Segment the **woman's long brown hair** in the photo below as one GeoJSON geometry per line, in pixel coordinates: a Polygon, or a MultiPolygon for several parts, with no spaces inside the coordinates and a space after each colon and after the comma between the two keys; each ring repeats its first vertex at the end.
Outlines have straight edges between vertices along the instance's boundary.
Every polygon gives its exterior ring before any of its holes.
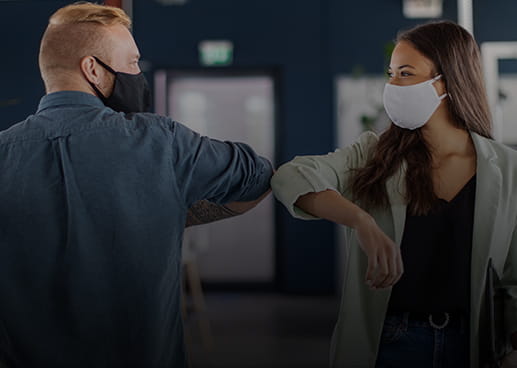
{"type": "MultiPolygon", "coordinates": [[[[448,20],[421,25],[398,35],[396,42],[407,41],[427,58],[433,62],[436,74],[441,74],[448,94],[447,105],[450,114],[457,127],[473,132],[491,139],[491,120],[481,66],[479,48],[472,36],[462,27],[448,20]]],[[[432,179],[432,162],[431,149],[425,140],[420,129],[412,130],[403,129],[392,124],[381,136],[373,154],[364,167],[356,170],[351,180],[351,189],[355,199],[366,209],[388,207],[389,202],[385,185],[387,179],[395,173],[403,162],[407,163],[406,180],[406,200],[411,214],[420,215],[428,213],[437,199],[434,191],[432,179]]]]}

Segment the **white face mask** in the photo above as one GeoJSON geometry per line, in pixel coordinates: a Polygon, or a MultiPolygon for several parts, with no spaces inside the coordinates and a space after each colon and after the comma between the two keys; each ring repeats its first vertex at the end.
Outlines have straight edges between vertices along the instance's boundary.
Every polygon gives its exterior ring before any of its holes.
{"type": "Polygon", "coordinates": [[[441,96],[438,95],[433,85],[434,82],[441,78],[441,74],[436,77],[427,81],[413,85],[403,86],[399,86],[387,83],[384,88],[383,99],[384,107],[388,115],[394,124],[402,128],[413,130],[422,127],[430,118],[441,102],[448,94],[446,93],[441,96]]]}

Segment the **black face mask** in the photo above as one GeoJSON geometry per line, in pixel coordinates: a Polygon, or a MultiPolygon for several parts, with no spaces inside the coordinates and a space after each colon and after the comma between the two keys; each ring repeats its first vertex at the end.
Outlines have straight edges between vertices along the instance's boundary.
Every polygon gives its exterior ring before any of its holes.
{"type": "Polygon", "coordinates": [[[142,72],[136,74],[132,74],[114,71],[112,68],[94,56],[96,61],[107,70],[115,75],[114,85],[112,94],[108,97],[105,97],[94,84],[90,83],[100,99],[102,100],[105,105],[116,111],[128,113],[145,112],[149,108],[151,99],[150,92],[146,79],[142,72]]]}

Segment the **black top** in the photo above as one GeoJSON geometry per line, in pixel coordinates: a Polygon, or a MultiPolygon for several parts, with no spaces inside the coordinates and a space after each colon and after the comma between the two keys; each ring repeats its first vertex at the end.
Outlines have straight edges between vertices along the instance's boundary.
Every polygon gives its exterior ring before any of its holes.
{"type": "Polygon", "coordinates": [[[476,181],[474,176],[450,202],[440,199],[433,210],[429,214],[422,216],[416,216],[407,214],[404,233],[401,245],[401,250],[404,267],[404,274],[397,284],[393,288],[389,306],[390,312],[468,312],[470,295],[470,270],[476,181]]]}

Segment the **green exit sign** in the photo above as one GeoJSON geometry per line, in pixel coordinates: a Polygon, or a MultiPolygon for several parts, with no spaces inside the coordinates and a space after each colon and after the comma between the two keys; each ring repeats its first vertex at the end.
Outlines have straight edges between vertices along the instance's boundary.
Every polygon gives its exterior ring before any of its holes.
{"type": "Polygon", "coordinates": [[[199,43],[199,51],[200,61],[201,65],[208,66],[224,66],[231,65],[233,61],[233,42],[225,40],[219,40],[215,41],[209,40],[211,41],[203,41],[199,43]]]}

